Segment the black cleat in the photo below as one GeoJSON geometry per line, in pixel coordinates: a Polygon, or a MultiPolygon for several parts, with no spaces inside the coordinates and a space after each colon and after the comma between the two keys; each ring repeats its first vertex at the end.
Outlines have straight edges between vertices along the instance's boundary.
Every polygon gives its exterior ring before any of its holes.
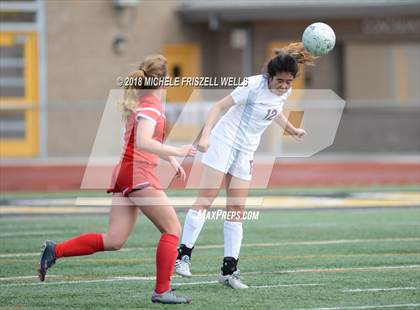
{"type": "Polygon", "coordinates": [[[48,241],[44,242],[41,248],[38,271],[38,276],[40,280],[40,281],[44,281],[48,269],[54,265],[56,261],[55,252],[55,244],[53,241],[47,240],[48,241]]]}

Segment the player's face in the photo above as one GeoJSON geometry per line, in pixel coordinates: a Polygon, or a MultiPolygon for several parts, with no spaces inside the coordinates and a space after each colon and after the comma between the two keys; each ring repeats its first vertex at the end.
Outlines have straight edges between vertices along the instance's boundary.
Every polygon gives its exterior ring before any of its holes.
{"type": "Polygon", "coordinates": [[[281,73],[276,73],[276,75],[270,78],[269,83],[269,87],[272,92],[279,96],[284,94],[292,85],[293,79],[294,79],[292,74],[288,72],[279,72],[281,73]]]}

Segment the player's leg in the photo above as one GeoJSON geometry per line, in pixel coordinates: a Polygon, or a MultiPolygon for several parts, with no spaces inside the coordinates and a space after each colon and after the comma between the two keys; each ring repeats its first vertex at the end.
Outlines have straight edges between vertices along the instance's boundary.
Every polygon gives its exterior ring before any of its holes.
{"type": "Polygon", "coordinates": [[[138,215],[138,210],[131,200],[119,193],[115,193],[113,197],[113,205],[110,212],[109,218],[109,222],[107,232],[103,236],[104,251],[110,251],[117,250],[121,249],[127,240],[136,222],[138,215]]]}
{"type": "Polygon", "coordinates": [[[231,162],[232,148],[215,137],[210,135],[210,148],[202,156],[203,169],[200,180],[200,190],[197,198],[192,208],[187,213],[178,256],[176,272],[181,275],[186,276],[190,276],[189,265],[193,248],[204,224],[205,219],[203,213],[208,210],[218,194],[224,177],[229,168],[231,162]]]}
{"type": "Polygon", "coordinates": [[[209,209],[219,192],[222,181],[224,177],[224,173],[206,165],[203,165],[203,172],[201,177],[199,193],[192,208],[187,213],[184,225],[183,232],[177,258],[175,270],[178,275],[189,277],[192,275],[190,271],[191,255],[196,242],[205,222],[205,212],[209,209]]]}
{"type": "Polygon", "coordinates": [[[43,245],[41,251],[38,273],[40,280],[44,281],[47,270],[54,265],[56,260],[63,257],[80,256],[89,255],[97,252],[104,251],[117,250],[121,248],[127,239],[136,221],[138,210],[129,199],[124,197],[120,193],[115,193],[112,199],[112,207],[109,216],[109,223],[107,232],[104,234],[91,232],[83,234],[56,244],[48,240],[43,245]]]}
{"type": "Polygon", "coordinates": [[[243,234],[242,220],[247,196],[249,189],[250,181],[241,179],[228,174],[226,177],[227,209],[228,218],[224,223],[224,257],[221,270],[219,277],[219,281],[236,289],[242,289],[249,287],[241,282],[239,270],[237,267],[243,234]]]}
{"type": "Polygon", "coordinates": [[[174,269],[177,252],[177,247],[181,230],[181,225],[174,209],[165,193],[152,187],[147,188],[131,193],[130,198],[139,208],[142,212],[156,227],[162,233],[156,251],[156,285],[155,290],[152,296],[152,302],[167,303],[191,303],[191,298],[183,296],[178,296],[174,294],[170,287],[171,277],[174,269]],[[151,201],[151,205],[145,205],[145,200],[151,201]]]}

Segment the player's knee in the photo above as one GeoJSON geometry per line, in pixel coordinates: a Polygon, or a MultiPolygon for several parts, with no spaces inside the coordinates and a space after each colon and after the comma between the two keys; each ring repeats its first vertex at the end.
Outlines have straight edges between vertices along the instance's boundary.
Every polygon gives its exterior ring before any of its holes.
{"type": "Polygon", "coordinates": [[[166,234],[170,234],[175,235],[179,238],[181,234],[182,230],[181,224],[178,222],[179,223],[174,223],[163,228],[161,232],[166,234]]]}
{"type": "Polygon", "coordinates": [[[179,222],[174,226],[173,230],[173,234],[179,237],[181,236],[182,231],[182,227],[180,223],[179,222]]]}
{"type": "Polygon", "coordinates": [[[113,237],[115,238],[107,238],[105,246],[106,250],[111,251],[116,251],[121,249],[124,245],[127,239],[125,238],[117,238],[113,237]]]}

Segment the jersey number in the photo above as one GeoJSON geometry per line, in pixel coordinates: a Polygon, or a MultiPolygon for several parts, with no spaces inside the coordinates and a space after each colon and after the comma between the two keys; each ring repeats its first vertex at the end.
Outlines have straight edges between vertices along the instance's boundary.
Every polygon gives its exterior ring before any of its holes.
{"type": "Polygon", "coordinates": [[[273,118],[277,116],[277,112],[278,113],[276,109],[268,109],[267,112],[266,116],[262,119],[265,120],[269,120],[269,121],[273,120],[273,118]]]}

